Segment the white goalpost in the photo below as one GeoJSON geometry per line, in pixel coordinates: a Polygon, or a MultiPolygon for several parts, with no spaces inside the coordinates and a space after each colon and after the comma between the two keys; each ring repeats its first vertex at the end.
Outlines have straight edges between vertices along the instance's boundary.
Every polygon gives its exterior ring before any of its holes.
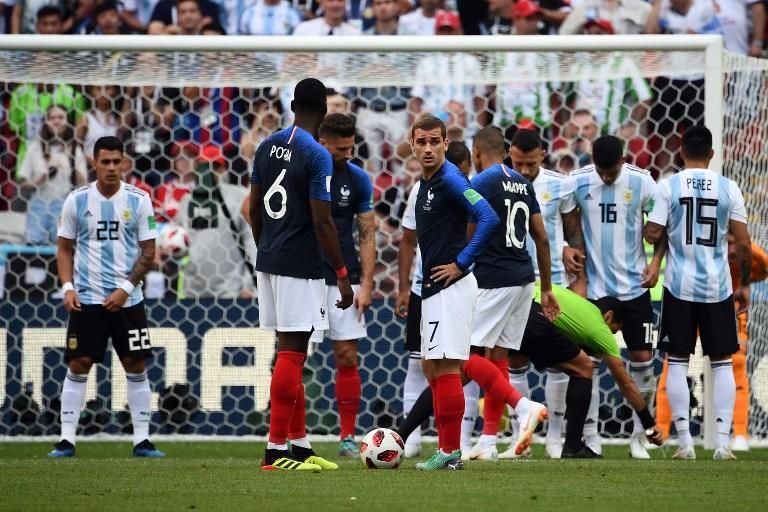
{"type": "MultiPolygon", "coordinates": [[[[249,134],[258,132],[265,114],[275,110],[279,126],[291,121],[285,95],[299,79],[313,75],[343,94],[346,106],[357,112],[365,111],[374,122],[358,124],[369,151],[358,155],[373,177],[379,226],[376,300],[369,324],[369,339],[361,343],[360,365],[364,386],[359,428],[398,420],[406,355],[399,346],[402,327],[391,311],[396,272],[398,211],[411,181],[408,156],[399,152],[407,126],[396,126],[385,114],[412,108],[415,92],[443,95],[446,86],[476,98],[444,107],[439,113],[458,128],[457,140],[468,140],[481,121],[504,126],[530,120],[528,110],[551,109],[538,103],[519,105],[515,93],[544,88],[552,106],[546,126],[540,126],[553,155],[582,158],[570,148],[575,112],[605,107],[607,116],[593,115],[602,132],[628,137],[633,157],[661,174],[675,167],[677,123],[703,121],[713,132],[715,155],[711,168],[736,180],[745,192],[754,242],[768,245],[768,128],[768,62],[725,53],[720,36],[446,36],[434,37],[94,36],[0,36],[0,82],[22,84],[69,84],[84,104],[71,110],[78,118],[97,101],[91,86],[116,86],[112,109],[123,122],[121,134],[129,145],[141,130],[150,130],[158,150],[133,154],[141,176],[160,176],[158,184],[172,177],[185,146],[179,143],[181,132],[194,139],[194,130],[209,129],[205,144],[219,144],[232,174],[247,175],[249,134]],[[596,80],[620,84],[627,98],[615,106],[594,103],[609,100],[597,92],[592,103],[583,101],[582,91],[597,90],[596,80]],[[701,120],[689,112],[681,88],[678,106],[663,104],[669,90],[686,81],[702,106],[701,120]],[[434,70],[428,61],[429,56],[464,56],[480,66],[434,70]],[[135,108],[145,109],[155,105],[160,113],[148,127],[136,121],[135,108]],[[216,105],[218,118],[202,128],[205,112],[195,112],[197,101],[216,105]],[[664,107],[682,109],[682,119],[662,119],[664,107]],[[509,66],[510,56],[530,56],[523,67],[509,66]],[[197,115],[196,128],[185,127],[186,112],[197,115]],[[674,123],[672,131],[660,132],[663,123],[674,123]],[[515,112],[504,119],[502,105],[515,112]],[[372,107],[382,97],[384,110],[372,107]]],[[[177,398],[153,419],[153,430],[165,435],[263,435],[267,419],[264,390],[269,387],[272,338],[257,328],[256,306],[233,295],[199,296],[188,294],[148,300],[151,327],[157,328],[162,355],[149,372],[160,406],[169,396],[177,398]]],[[[55,434],[55,413],[44,421],[62,371],[62,341],[55,337],[65,319],[56,300],[21,287],[2,298],[0,358],[4,379],[0,394],[8,413],[0,416],[0,436],[55,434]],[[27,391],[38,406],[36,427],[19,426],[11,403],[27,391]]],[[[756,286],[750,316],[751,431],[756,440],[768,437],[768,291],[756,286]]],[[[333,398],[333,356],[326,346],[311,355],[307,378],[309,431],[314,435],[332,434],[337,424],[333,398]]],[[[107,417],[94,433],[120,434],[119,414],[125,405],[109,398],[115,387],[107,371],[92,383],[89,398],[107,417]]],[[[704,446],[713,449],[715,434],[710,365],[698,359],[690,371],[703,373],[703,389],[697,388],[704,446]]],[[[604,371],[600,376],[603,403],[617,405],[601,419],[605,437],[626,438],[631,419],[619,410],[614,384],[604,371]]],[[[543,394],[543,375],[532,370],[529,380],[535,396],[543,394]]],[[[9,260],[1,261],[0,276],[18,272],[9,260]]],[[[33,258],[20,249],[11,252],[25,261],[33,258]]],[[[14,111],[22,125],[31,113],[14,111]]]]}

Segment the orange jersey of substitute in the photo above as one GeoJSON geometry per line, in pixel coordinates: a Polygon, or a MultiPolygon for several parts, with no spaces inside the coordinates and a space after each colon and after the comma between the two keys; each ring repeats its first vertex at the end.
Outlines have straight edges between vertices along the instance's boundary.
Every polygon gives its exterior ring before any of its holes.
{"type": "MultiPolygon", "coordinates": [[[[750,282],[756,282],[764,280],[768,277],[768,254],[765,250],[754,244],[751,245],[752,260],[750,282]]],[[[739,287],[740,277],[740,272],[733,258],[729,258],[729,263],[733,286],[734,290],[739,287]]]]}

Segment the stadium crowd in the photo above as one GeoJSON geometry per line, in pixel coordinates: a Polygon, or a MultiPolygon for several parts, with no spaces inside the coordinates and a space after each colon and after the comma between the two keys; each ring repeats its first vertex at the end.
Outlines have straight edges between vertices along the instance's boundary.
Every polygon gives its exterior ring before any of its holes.
{"type": "MultiPolygon", "coordinates": [[[[126,180],[151,193],[158,221],[183,227],[190,233],[189,256],[180,262],[164,253],[157,266],[172,278],[166,283],[161,274],[149,280],[148,296],[253,296],[253,282],[247,274],[255,252],[250,240],[244,205],[251,160],[261,140],[292,122],[284,90],[227,87],[77,86],[62,84],[0,84],[0,210],[25,214],[23,243],[38,245],[55,244],[56,223],[64,199],[72,188],[92,178],[92,147],[99,136],[116,135],[127,143],[126,180]],[[242,270],[242,279],[214,283],[209,265],[225,261],[242,270]]],[[[378,230],[377,293],[389,297],[396,289],[396,251],[400,235],[399,224],[410,188],[422,172],[407,142],[407,130],[419,115],[431,112],[447,123],[451,141],[468,141],[481,126],[495,125],[504,129],[508,141],[518,127],[536,127],[547,142],[548,168],[567,173],[590,162],[591,143],[601,135],[614,134],[626,142],[629,162],[651,170],[655,178],[678,169],[675,157],[683,128],[703,120],[703,77],[646,79],[629,59],[619,57],[603,65],[621,67],[625,79],[607,80],[598,78],[567,83],[501,83],[458,87],[423,85],[419,75],[479,74],[482,64],[473,55],[429,56],[418,68],[413,87],[343,88],[327,90],[329,111],[354,115],[358,129],[354,159],[372,175],[378,230]]],[[[740,0],[533,0],[244,0],[148,0],[2,0],[0,32],[19,34],[320,35],[486,35],[693,33],[722,33],[727,50],[754,57],[766,56],[766,1],[740,0]]],[[[535,54],[511,54],[503,66],[525,71],[537,66],[535,54]]]]}

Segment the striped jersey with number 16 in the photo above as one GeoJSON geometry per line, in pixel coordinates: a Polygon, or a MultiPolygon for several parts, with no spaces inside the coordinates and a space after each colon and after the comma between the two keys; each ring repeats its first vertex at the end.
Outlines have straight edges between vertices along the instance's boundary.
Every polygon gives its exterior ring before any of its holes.
{"type": "MultiPolygon", "coordinates": [[[[102,304],[110,294],[116,290],[124,280],[128,278],[140,253],[140,242],[156,238],[157,234],[155,217],[149,195],[140,189],[121,181],[119,191],[109,198],[103,197],[94,182],[70,193],[64,202],[58,232],[59,237],[75,241],[73,284],[82,304],[89,305],[102,304]]],[[[143,300],[142,286],[136,286],[122,307],[132,307],[143,300]]]]}
{"type": "Polygon", "coordinates": [[[709,303],[721,302],[732,294],[732,285],[728,267],[728,251],[727,236],[730,221],[746,223],[746,210],[742,194],[736,183],[707,169],[687,169],[659,183],[656,194],[656,200],[648,221],[667,227],[668,244],[667,262],[664,285],[675,298],[692,302],[709,303]]]}
{"type": "Polygon", "coordinates": [[[570,177],[572,192],[564,209],[567,213],[578,205],[581,212],[581,221],[587,253],[587,295],[591,300],[609,296],[626,302],[638,297],[646,291],[641,285],[643,271],[647,263],[643,242],[644,214],[652,209],[656,184],[648,171],[628,164],[624,164],[616,181],[609,185],[605,184],[598,174],[594,165],[587,166],[572,173],[570,177]]]}
{"type": "Polygon", "coordinates": [[[310,200],[331,201],[330,187],[333,167],[331,155],[310,133],[297,126],[290,126],[271,135],[260,144],[255,155],[251,183],[260,185],[263,202],[261,214],[262,228],[257,250],[256,270],[267,273],[304,279],[320,279],[324,277],[323,259],[314,229],[310,200]]]}

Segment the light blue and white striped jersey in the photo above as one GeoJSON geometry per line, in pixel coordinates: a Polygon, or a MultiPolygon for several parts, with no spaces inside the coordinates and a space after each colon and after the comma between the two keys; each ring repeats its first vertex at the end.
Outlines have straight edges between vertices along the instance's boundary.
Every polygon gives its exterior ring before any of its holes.
{"type": "MultiPolygon", "coordinates": [[[[565,287],[569,285],[568,277],[563,263],[564,231],[562,213],[569,213],[564,210],[567,203],[566,199],[570,196],[572,182],[566,175],[540,167],[539,175],[532,182],[535,193],[539,203],[544,224],[548,237],[550,250],[552,283],[565,287]]],[[[530,234],[527,239],[527,248],[533,262],[536,278],[539,279],[539,272],[535,244],[530,234]]]]}
{"type": "MultiPolygon", "coordinates": [[[[415,211],[416,207],[416,200],[420,187],[420,181],[417,181],[413,186],[410,191],[401,223],[402,227],[415,231],[416,229],[415,211]]],[[[423,274],[421,256],[421,252],[417,244],[416,250],[416,254],[414,263],[415,267],[413,273],[411,291],[416,295],[421,296],[422,285],[423,281],[423,274]]]]}
{"type": "MultiPolygon", "coordinates": [[[[98,190],[95,182],[69,193],[64,203],[57,236],[75,241],[74,274],[73,284],[82,304],[90,305],[101,304],[129,276],[140,253],[140,242],[156,238],[157,234],[154,214],[149,194],[129,184],[121,183],[119,191],[110,198],[105,198],[98,190]]],[[[142,286],[136,286],[123,307],[129,307],[137,304],[143,300],[142,286]]]]}
{"type": "Polygon", "coordinates": [[[705,303],[722,302],[733,293],[728,263],[727,235],[730,221],[747,223],[747,214],[742,194],[736,183],[707,169],[687,169],[660,182],[657,187],[654,206],[647,221],[667,227],[668,249],[664,285],[675,298],[687,301],[705,303]]]}
{"type": "Polygon", "coordinates": [[[581,212],[581,221],[587,253],[587,297],[593,300],[608,296],[624,301],[631,300],[643,294],[646,290],[641,285],[643,271],[647,264],[643,243],[644,214],[652,209],[656,185],[648,171],[628,164],[624,164],[616,181],[610,185],[606,185],[599,176],[594,165],[590,165],[573,172],[570,176],[572,191],[565,207],[566,212],[578,206],[581,212]]]}
{"type": "Polygon", "coordinates": [[[303,21],[302,14],[287,1],[283,1],[276,5],[267,5],[261,0],[236,0],[228,1],[246,3],[246,7],[234,21],[236,30],[228,33],[246,35],[291,35],[296,26],[303,21]]]}

